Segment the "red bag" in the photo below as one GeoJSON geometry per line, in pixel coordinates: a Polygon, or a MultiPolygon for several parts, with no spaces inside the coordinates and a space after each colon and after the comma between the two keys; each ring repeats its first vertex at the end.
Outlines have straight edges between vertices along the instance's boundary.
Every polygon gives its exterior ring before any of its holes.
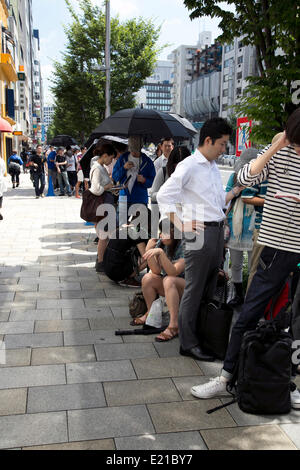
{"type": "Polygon", "coordinates": [[[289,276],[289,279],[281,290],[277,298],[271,300],[266,308],[264,315],[265,319],[267,320],[271,320],[271,312],[272,306],[273,304],[273,309],[272,318],[275,319],[283,310],[288,308],[291,302],[291,279],[289,276]]]}

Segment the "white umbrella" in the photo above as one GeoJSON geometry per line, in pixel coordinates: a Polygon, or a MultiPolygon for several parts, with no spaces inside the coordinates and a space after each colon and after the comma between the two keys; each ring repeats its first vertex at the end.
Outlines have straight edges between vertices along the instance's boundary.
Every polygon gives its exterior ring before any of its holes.
{"type": "Polygon", "coordinates": [[[193,126],[189,120],[178,114],[174,113],[167,113],[169,114],[181,123],[188,131],[192,137],[198,133],[197,129],[193,126]]]}

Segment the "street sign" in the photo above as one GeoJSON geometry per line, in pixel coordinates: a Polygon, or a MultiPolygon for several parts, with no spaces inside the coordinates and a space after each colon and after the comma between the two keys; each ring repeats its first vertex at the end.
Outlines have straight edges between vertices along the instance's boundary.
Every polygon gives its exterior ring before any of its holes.
{"type": "Polygon", "coordinates": [[[25,81],[26,79],[25,73],[21,72],[23,73],[18,73],[18,80],[21,81],[25,81]]]}
{"type": "Polygon", "coordinates": [[[236,155],[239,157],[244,150],[251,147],[251,141],[250,139],[252,127],[252,123],[251,119],[250,122],[247,117],[237,118],[237,126],[236,147],[236,155]]]}

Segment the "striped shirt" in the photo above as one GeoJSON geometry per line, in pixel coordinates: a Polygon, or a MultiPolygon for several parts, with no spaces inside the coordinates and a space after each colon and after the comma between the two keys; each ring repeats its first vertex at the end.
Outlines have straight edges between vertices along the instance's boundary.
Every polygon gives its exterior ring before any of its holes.
{"type": "Polygon", "coordinates": [[[259,175],[251,176],[250,173],[251,162],[243,167],[238,174],[238,181],[244,186],[253,186],[261,183],[268,179],[268,185],[263,212],[263,217],[258,241],[260,244],[285,251],[300,253],[300,204],[289,198],[278,199],[273,196],[279,191],[293,193],[297,198],[300,192],[300,156],[294,151],[293,147],[289,146],[282,149],[273,156],[263,169],[259,175]]]}

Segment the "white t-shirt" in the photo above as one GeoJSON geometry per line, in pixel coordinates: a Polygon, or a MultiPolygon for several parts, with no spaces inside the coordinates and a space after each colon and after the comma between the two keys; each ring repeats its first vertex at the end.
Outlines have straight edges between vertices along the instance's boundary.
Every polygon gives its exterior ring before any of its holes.
{"type": "Polygon", "coordinates": [[[69,166],[69,164],[72,165],[67,167],[67,171],[74,171],[72,172],[76,171],[76,167],[75,163],[76,161],[76,157],[73,155],[72,157],[66,156],[67,162],[69,166]]]}

